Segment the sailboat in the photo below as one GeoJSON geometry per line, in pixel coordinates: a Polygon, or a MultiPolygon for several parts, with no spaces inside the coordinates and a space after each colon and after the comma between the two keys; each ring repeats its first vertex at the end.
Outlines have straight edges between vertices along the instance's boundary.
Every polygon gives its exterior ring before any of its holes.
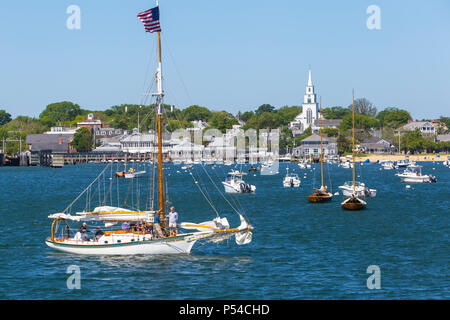
{"type": "Polygon", "coordinates": [[[310,195],[307,197],[308,201],[315,203],[317,203],[331,201],[332,197],[332,193],[328,192],[327,193],[327,188],[324,184],[323,177],[323,156],[322,135],[322,128],[321,111],[322,113],[321,106],[321,99],[320,102],[320,109],[319,116],[320,126],[319,130],[320,136],[320,152],[321,174],[321,185],[320,189],[318,189],[314,188],[314,192],[310,195]]]}
{"type": "Polygon", "coordinates": [[[354,100],[354,93],[353,95],[352,120],[353,124],[352,137],[353,144],[352,145],[352,149],[353,155],[352,153],[353,163],[353,192],[350,197],[343,201],[341,204],[344,209],[351,210],[360,210],[365,208],[366,204],[367,203],[363,200],[359,199],[355,191],[356,184],[355,181],[355,123],[354,100]]]}
{"type": "MultiPolygon", "coordinates": [[[[157,6],[138,14],[139,19],[144,23],[146,31],[152,33],[157,31],[158,37],[159,59],[155,77],[157,92],[152,94],[156,98],[157,114],[158,154],[158,210],[141,210],[130,207],[113,206],[110,199],[110,205],[105,205],[112,196],[111,188],[114,183],[120,180],[113,178],[111,163],[107,164],[103,170],[75,200],[62,212],[49,215],[53,221],[51,227],[51,235],[45,239],[46,245],[56,250],[74,254],[93,255],[178,254],[189,254],[197,241],[204,241],[216,243],[229,239],[234,236],[236,243],[240,245],[250,243],[252,239],[252,227],[240,212],[236,211],[240,219],[240,226],[231,228],[226,218],[220,218],[218,211],[216,217],[212,220],[200,223],[185,222],[180,224],[181,228],[192,231],[187,233],[170,233],[165,218],[165,214],[168,203],[164,186],[163,174],[162,143],[162,102],[164,94],[162,87],[161,38],[159,20],[159,5],[157,0],[157,6]],[[106,228],[121,224],[120,229],[104,231],[97,225],[98,231],[92,240],[87,235],[87,222],[101,224],[106,228]],[[72,214],[73,208],[82,196],[86,196],[86,206],[83,211],[72,214]],[[83,226],[74,235],[68,224],[68,220],[83,222],[83,226]],[[91,206],[96,185],[98,189],[98,206],[91,210],[91,206]],[[106,180],[105,175],[110,171],[112,176],[106,180]],[[102,181],[104,185],[104,190],[100,190],[102,181]],[[106,181],[110,181],[110,187],[106,186],[106,181]]],[[[130,179],[129,184],[138,182],[138,179],[130,179]]],[[[121,189],[117,188],[118,195],[121,189]]],[[[135,198],[140,199],[139,194],[135,198]]]]}

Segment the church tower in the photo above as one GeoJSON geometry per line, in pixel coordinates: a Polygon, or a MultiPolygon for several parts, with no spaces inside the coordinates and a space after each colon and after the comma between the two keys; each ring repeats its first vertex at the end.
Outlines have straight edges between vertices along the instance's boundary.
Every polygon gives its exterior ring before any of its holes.
{"type": "Polygon", "coordinates": [[[317,101],[317,96],[316,96],[312,82],[311,74],[311,70],[309,70],[308,78],[308,82],[306,88],[304,96],[304,100],[302,106],[302,113],[297,116],[290,126],[298,130],[296,131],[302,132],[311,126],[314,129],[314,122],[319,116],[319,107],[317,101]]]}

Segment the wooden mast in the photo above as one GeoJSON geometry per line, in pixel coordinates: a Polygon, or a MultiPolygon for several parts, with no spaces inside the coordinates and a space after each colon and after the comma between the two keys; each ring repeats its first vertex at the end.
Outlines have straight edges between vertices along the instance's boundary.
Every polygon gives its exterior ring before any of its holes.
{"type": "Polygon", "coordinates": [[[355,119],[354,100],[354,90],[352,90],[352,118],[353,128],[352,132],[353,132],[352,141],[352,145],[353,163],[353,193],[355,196],[355,119]]]}
{"type": "MultiPolygon", "coordinates": [[[[161,224],[164,224],[164,200],[163,179],[162,164],[163,166],[162,155],[162,123],[161,119],[162,115],[162,97],[163,97],[161,68],[162,64],[161,53],[161,36],[158,30],[158,42],[159,64],[157,74],[157,104],[158,109],[157,116],[158,138],[158,184],[159,206],[159,213],[161,224]]],[[[158,0],[156,3],[158,7],[159,5],[158,0]]]]}
{"type": "Polygon", "coordinates": [[[321,99],[320,97],[320,102],[319,117],[319,121],[320,129],[319,127],[320,139],[320,153],[321,159],[320,157],[321,165],[321,188],[322,190],[324,185],[323,180],[323,155],[322,138],[322,129],[321,112],[321,99]]]}

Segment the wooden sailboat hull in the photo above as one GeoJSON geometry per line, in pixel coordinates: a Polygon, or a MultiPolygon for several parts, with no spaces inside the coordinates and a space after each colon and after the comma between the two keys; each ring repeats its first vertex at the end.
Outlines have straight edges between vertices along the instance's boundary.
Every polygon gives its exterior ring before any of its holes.
{"type": "Polygon", "coordinates": [[[314,193],[307,197],[307,200],[313,203],[319,203],[328,202],[332,200],[332,195],[331,193],[321,194],[314,193]]]}
{"type": "Polygon", "coordinates": [[[365,208],[366,202],[360,199],[356,198],[349,198],[347,199],[341,203],[343,209],[350,210],[361,210],[365,208]]]}

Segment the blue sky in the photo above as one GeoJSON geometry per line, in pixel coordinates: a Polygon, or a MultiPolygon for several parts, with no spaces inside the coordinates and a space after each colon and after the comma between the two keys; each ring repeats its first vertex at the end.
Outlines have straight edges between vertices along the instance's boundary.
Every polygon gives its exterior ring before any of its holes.
{"type": "MultiPolygon", "coordinates": [[[[379,110],[393,106],[408,109],[414,118],[434,118],[444,115],[450,116],[450,0],[420,1],[366,1],[234,0],[222,1],[200,0],[160,0],[162,33],[164,85],[167,93],[165,102],[183,108],[195,104],[232,112],[252,110],[264,103],[280,106],[301,104],[307,80],[307,71],[311,65],[313,82],[325,106],[346,105],[351,104],[351,92],[354,87],[356,97],[368,98],[379,110]],[[375,4],[381,9],[381,30],[370,30],[366,27],[367,7],[375,4]]],[[[13,115],[38,116],[48,103],[66,100],[72,101],[84,108],[102,110],[116,104],[141,102],[148,80],[156,65],[156,35],[146,33],[136,14],[154,6],[154,1],[87,0],[29,1],[16,0],[0,3],[0,50],[1,54],[0,107],[13,115]],[[78,5],[81,10],[81,30],[69,30],[65,24],[70,15],[65,12],[69,5],[78,5]]]]}

